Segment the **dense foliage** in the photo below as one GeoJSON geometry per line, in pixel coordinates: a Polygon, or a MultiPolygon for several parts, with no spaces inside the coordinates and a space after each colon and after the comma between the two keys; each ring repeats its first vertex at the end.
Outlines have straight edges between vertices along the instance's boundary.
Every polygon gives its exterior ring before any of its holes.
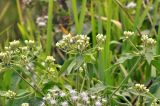
{"type": "Polygon", "coordinates": [[[159,9],[160,0],[10,0],[1,0],[0,3],[0,35],[1,39],[0,54],[0,106],[160,106],[160,76],[160,46],[159,9]]]}

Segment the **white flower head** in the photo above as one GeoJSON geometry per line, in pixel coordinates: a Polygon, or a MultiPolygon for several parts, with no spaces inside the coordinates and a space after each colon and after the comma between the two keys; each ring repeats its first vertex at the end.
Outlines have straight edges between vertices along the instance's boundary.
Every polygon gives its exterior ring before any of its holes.
{"type": "Polygon", "coordinates": [[[85,92],[81,92],[83,93],[80,93],[82,100],[86,102],[89,100],[88,94],[85,92]]]}
{"type": "Polygon", "coordinates": [[[54,99],[51,99],[50,102],[53,106],[54,105],[58,102],[54,99]]]}
{"type": "Polygon", "coordinates": [[[77,94],[77,91],[76,91],[72,89],[70,90],[69,91],[71,96],[73,96],[77,94]]]}
{"type": "Polygon", "coordinates": [[[11,48],[11,49],[15,49],[15,48],[19,47],[20,43],[20,41],[19,40],[15,40],[9,43],[11,48]]]}
{"type": "Polygon", "coordinates": [[[134,35],[134,32],[128,31],[124,31],[124,34],[126,38],[127,39],[133,35],[134,35]]]}
{"type": "Polygon", "coordinates": [[[22,103],[21,106],[29,106],[29,103],[22,103]]]}
{"type": "Polygon", "coordinates": [[[74,101],[77,101],[79,98],[79,96],[77,96],[73,95],[72,97],[71,95],[71,99],[74,101]]]}
{"type": "Polygon", "coordinates": [[[61,98],[62,97],[66,96],[66,93],[62,92],[60,94],[61,98]]]}
{"type": "Polygon", "coordinates": [[[47,56],[45,60],[45,62],[49,62],[50,63],[55,61],[56,60],[52,57],[54,56],[47,56]]]}
{"type": "Polygon", "coordinates": [[[135,84],[135,88],[138,92],[143,93],[149,92],[149,88],[148,90],[147,87],[145,85],[141,84],[135,84]]]}
{"type": "Polygon", "coordinates": [[[68,102],[66,101],[65,101],[61,103],[61,106],[68,106],[68,102]]]}
{"type": "Polygon", "coordinates": [[[102,103],[100,101],[96,101],[95,104],[95,106],[102,106],[102,103]]]}
{"type": "Polygon", "coordinates": [[[16,95],[16,93],[10,90],[8,90],[5,94],[6,97],[10,98],[14,98],[16,95]]]}
{"type": "Polygon", "coordinates": [[[136,3],[132,1],[133,2],[129,2],[126,7],[127,8],[135,8],[136,7],[136,3]]]}

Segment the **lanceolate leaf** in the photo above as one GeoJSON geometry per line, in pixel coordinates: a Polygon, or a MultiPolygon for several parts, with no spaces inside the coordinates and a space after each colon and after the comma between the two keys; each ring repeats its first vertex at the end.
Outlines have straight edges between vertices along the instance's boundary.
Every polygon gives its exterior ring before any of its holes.
{"type": "Polygon", "coordinates": [[[127,53],[123,55],[117,60],[117,64],[121,64],[125,62],[125,61],[133,58],[134,56],[134,55],[130,53],[127,53]]]}
{"type": "Polygon", "coordinates": [[[160,71],[160,60],[154,60],[150,63],[159,71],[160,71]]]}

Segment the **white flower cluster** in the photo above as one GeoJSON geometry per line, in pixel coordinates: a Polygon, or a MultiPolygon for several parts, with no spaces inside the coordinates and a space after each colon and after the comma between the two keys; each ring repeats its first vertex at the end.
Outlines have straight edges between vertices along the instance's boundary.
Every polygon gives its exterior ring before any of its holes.
{"type": "Polygon", "coordinates": [[[47,56],[45,60],[46,63],[52,63],[56,60],[52,57],[54,56],[47,56]]]}
{"type": "Polygon", "coordinates": [[[10,48],[13,49],[17,48],[17,46],[18,48],[20,44],[19,40],[15,40],[9,43],[10,44],[10,48]]]}
{"type": "Polygon", "coordinates": [[[106,40],[106,36],[103,36],[103,34],[98,34],[96,37],[97,43],[102,42],[104,42],[106,40]]]}
{"type": "Polygon", "coordinates": [[[15,97],[16,95],[16,93],[10,90],[8,90],[5,94],[6,97],[10,98],[10,99],[15,97]]]}
{"type": "Polygon", "coordinates": [[[30,48],[34,48],[34,41],[32,40],[25,40],[25,45],[22,45],[19,40],[16,40],[9,42],[8,46],[5,47],[3,51],[0,52],[0,57],[1,63],[6,64],[10,64],[12,59],[16,61],[12,61],[12,62],[16,62],[25,63],[29,61],[26,61],[27,57],[32,55],[33,56],[35,52],[39,52],[37,51],[39,50],[33,49],[30,48]],[[32,50],[31,52],[29,51],[32,50]]]}
{"type": "Polygon", "coordinates": [[[9,52],[10,51],[5,51],[7,52],[1,52],[0,55],[0,60],[2,60],[2,62],[6,63],[4,64],[9,64],[10,60],[11,60],[11,56],[9,52]]]}
{"type": "Polygon", "coordinates": [[[0,59],[3,60],[6,56],[7,58],[7,52],[1,52],[0,55],[0,59]]]}
{"type": "Polygon", "coordinates": [[[32,40],[25,40],[26,45],[33,46],[33,44],[36,43],[32,40]]]}
{"type": "Polygon", "coordinates": [[[81,35],[71,36],[71,34],[67,34],[69,35],[65,35],[64,34],[63,39],[56,43],[56,46],[63,50],[68,52],[69,51],[75,51],[73,52],[78,51],[82,51],[86,50],[87,47],[88,49],[89,43],[89,37],[86,36],[88,35],[81,35]]]}
{"type": "Polygon", "coordinates": [[[47,23],[48,17],[49,16],[40,16],[42,17],[37,17],[36,22],[39,27],[45,27],[47,23]]]}
{"type": "Polygon", "coordinates": [[[141,84],[135,84],[135,88],[137,92],[138,91],[140,93],[145,93],[149,92],[149,88],[148,90],[145,85],[141,84]]]}
{"type": "Polygon", "coordinates": [[[151,47],[155,45],[156,43],[157,42],[153,39],[148,37],[148,35],[142,35],[141,41],[143,42],[144,46],[149,47],[151,47]]]}
{"type": "Polygon", "coordinates": [[[22,103],[21,106],[29,106],[29,103],[22,103]]]}
{"type": "MultiPolygon", "coordinates": [[[[56,46],[63,50],[67,52],[82,52],[86,50],[89,46],[90,44],[89,42],[90,38],[86,36],[88,35],[79,35],[73,36],[70,34],[66,35],[65,36],[64,34],[63,39],[56,43],[56,46]]],[[[106,36],[101,35],[103,34],[99,34],[96,36],[97,44],[98,44],[97,49],[101,50],[103,49],[99,46],[101,46],[100,44],[104,43],[105,39],[106,41],[106,36]]]]}
{"type": "MultiPolygon", "coordinates": [[[[90,106],[106,106],[107,102],[106,99],[96,95],[92,95],[87,93],[88,92],[82,92],[80,93],[73,89],[66,90],[65,92],[59,89],[58,89],[52,88],[54,89],[50,89],[48,93],[43,99],[48,103],[53,106],[58,106],[56,105],[61,106],[87,106],[85,105],[90,106]]],[[[42,104],[44,104],[43,102],[42,104]]]]}
{"type": "Polygon", "coordinates": [[[155,98],[151,104],[151,106],[159,106],[156,99],[155,98]]]}
{"type": "Polygon", "coordinates": [[[127,39],[133,35],[134,35],[134,32],[128,31],[124,31],[125,38],[127,39]]]}

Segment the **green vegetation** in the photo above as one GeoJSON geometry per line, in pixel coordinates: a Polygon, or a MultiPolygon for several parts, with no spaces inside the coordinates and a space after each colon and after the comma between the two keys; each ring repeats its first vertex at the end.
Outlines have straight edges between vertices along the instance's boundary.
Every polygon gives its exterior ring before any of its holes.
{"type": "Polygon", "coordinates": [[[0,50],[0,106],[159,106],[160,104],[160,46],[159,7],[160,3],[159,0],[77,0],[0,0],[0,43],[1,41],[0,50]]]}

